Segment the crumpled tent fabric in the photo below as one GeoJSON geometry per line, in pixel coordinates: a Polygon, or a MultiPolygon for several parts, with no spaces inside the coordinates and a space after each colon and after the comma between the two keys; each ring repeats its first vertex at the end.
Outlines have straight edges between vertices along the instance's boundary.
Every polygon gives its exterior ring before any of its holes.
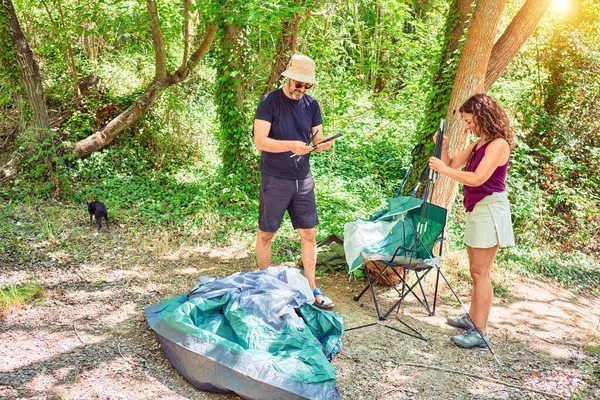
{"type": "Polygon", "coordinates": [[[201,390],[220,392],[233,391],[246,399],[339,399],[340,395],[335,385],[335,371],[329,360],[342,349],[343,319],[337,314],[321,310],[307,303],[307,298],[301,291],[286,283],[289,275],[285,269],[271,267],[265,271],[234,274],[224,278],[201,277],[192,291],[186,295],[181,295],[146,308],[146,316],[150,327],[156,332],[166,356],[173,365],[188,381],[201,390]]]}

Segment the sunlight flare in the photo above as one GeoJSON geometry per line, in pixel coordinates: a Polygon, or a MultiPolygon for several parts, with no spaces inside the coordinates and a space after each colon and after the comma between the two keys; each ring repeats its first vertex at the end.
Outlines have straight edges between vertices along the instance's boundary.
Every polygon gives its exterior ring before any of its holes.
{"type": "Polygon", "coordinates": [[[569,12],[571,7],[570,0],[554,0],[552,4],[552,7],[555,12],[564,14],[569,12]]]}

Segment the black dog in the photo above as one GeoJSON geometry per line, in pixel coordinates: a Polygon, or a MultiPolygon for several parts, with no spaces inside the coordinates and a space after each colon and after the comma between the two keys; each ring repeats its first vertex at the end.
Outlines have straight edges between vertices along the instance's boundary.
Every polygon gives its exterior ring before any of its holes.
{"type": "Polygon", "coordinates": [[[104,217],[106,224],[107,229],[110,233],[110,228],[108,218],[107,210],[105,204],[101,202],[97,201],[92,201],[94,202],[88,203],[88,210],[90,218],[90,224],[92,224],[92,217],[95,217],[97,228],[97,232],[99,232],[102,225],[101,221],[104,217]]]}

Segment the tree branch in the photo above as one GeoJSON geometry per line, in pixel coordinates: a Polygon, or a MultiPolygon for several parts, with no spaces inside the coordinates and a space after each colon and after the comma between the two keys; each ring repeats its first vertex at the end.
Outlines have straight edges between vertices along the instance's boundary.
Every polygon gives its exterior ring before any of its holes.
{"type": "Polygon", "coordinates": [[[217,28],[215,24],[211,24],[208,28],[203,41],[191,56],[187,64],[183,64],[177,71],[174,75],[174,83],[177,83],[186,78],[192,70],[196,67],[200,60],[208,51],[210,47],[216,36],[217,28]]]}
{"type": "Polygon", "coordinates": [[[501,75],[512,60],[518,53],[528,38],[533,32],[553,0],[527,0],[513,19],[502,35],[494,45],[488,66],[484,85],[485,87],[484,92],[487,92],[493,84],[501,75]]]}
{"type": "Polygon", "coordinates": [[[155,53],[155,80],[159,81],[163,79],[167,76],[166,55],[164,40],[161,28],[160,29],[159,18],[156,2],[155,0],[146,0],[147,8],[148,11],[155,53]]]}

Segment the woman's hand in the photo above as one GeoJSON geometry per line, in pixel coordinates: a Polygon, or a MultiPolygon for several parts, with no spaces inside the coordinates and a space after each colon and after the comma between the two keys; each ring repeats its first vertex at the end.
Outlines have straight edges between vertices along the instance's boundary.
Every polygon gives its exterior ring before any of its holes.
{"type": "Polygon", "coordinates": [[[429,168],[434,171],[436,171],[442,173],[444,172],[442,172],[447,166],[443,161],[435,157],[430,157],[429,162],[429,168]]]}

